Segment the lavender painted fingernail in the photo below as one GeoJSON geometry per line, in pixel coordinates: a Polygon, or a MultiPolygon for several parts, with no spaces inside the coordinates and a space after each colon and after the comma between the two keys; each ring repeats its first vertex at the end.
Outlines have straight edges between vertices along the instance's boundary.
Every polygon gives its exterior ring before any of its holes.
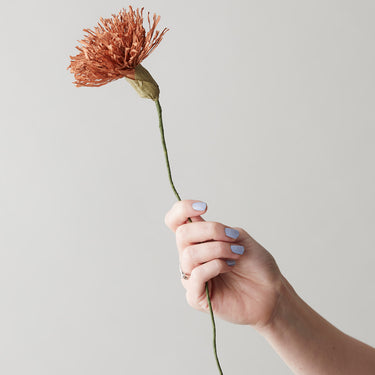
{"type": "Polygon", "coordinates": [[[236,254],[241,255],[244,253],[244,247],[239,245],[231,245],[231,251],[236,254]]]}
{"type": "Polygon", "coordinates": [[[197,211],[202,211],[206,210],[207,204],[204,202],[194,202],[192,205],[193,209],[197,211]]]}
{"type": "Polygon", "coordinates": [[[236,230],[232,228],[225,228],[225,232],[226,236],[227,236],[233,239],[237,239],[239,235],[239,231],[236,230]]]}
{"type": "Polygon", "coordinates": [[[227,260],[226,262],[228,266],[234,266],[236,262],[235,260],[227,260]]]}

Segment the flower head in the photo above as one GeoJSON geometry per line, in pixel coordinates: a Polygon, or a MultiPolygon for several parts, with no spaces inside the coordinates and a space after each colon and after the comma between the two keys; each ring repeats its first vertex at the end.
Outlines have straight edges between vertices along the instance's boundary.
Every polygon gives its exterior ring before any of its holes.
{"type": "Polygon", "coordinates": [[[130,80],[137,80],[137,68],[142,74],[142,82],[150,82],[158,87],[156,83],[145,69],[139,65],[153,50],[160,42],[163,36],[169,30],[165,28],[160,32],[155,30],[160,18],[155,13],[151,24],[149,12],[147,17],[149,29],[147,34],[143,25],[143,8],[134,10],[130,5],[128,11],[122,9],[118,15],[112,15],[112,18],[106,19],[100,18],[100,21],[94,30],[88,29],[82,30],[88,34],[80,41],[81,45],[76,47],[80,52],[77,56],[70,56],[71,62],[68,68],[75,75],[75,80],[74,84],[78,87],[85,86],[97,87],[126,76],[130,80]]]}

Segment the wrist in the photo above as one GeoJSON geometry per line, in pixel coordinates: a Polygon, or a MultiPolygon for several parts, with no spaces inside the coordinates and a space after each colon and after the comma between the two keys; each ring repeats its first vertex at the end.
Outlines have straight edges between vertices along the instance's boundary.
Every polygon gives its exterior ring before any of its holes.
{"type": "Polygon", "coordinates": [[[256,330],[265,338],[285,332],[293,325],[295,324],[297,316],[303,307],[304,302],[302,301],[293,288],[286,279],[282,275],[278,290],[278,298],[275,304],[274,310],[270,318],[266,324],[262,326],[255,326],[256,330]]]}
{"type": "Polygon", "coordinates": [[[335,374],[343,372],[331,372],[325,370],[333,368],[339,363],[339,356],[334,352],[338,345],[338,330],[333,327],[300,298],[287,280],[283,277],[279,295],[279,299],[272,318],[267,325],[258,331],[270,344],[296,374],[335,374]]]}

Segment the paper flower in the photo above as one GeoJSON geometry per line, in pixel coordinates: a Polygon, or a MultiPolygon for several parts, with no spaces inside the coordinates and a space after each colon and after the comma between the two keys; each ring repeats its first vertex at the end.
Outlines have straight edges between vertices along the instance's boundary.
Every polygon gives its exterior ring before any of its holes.
{"type": "Polygon", "coordinates": [[[158,86],[154,80],[141,63],[157,46],[161,42],[163,35],[169,30],[165,28],[161,31],[155,30],[161,18],[154,13],[152,23],[148,14],[148,29],[147,34],[143,24],[143,9],[134,11],[130,5],[129,11],[121,10],[118,15],[112,15],[112,18],[106,19],[101,18],[94,30],[84,29],[87,34],[80,42],[81,46],[76,47],[81,53],[71,58],[71,62],[68,68],[74,75],[76,80],[74,83],[77,87],[84,86],[96,87],[124,77],[135,87],[141,96],[150,98],[154,100],[158,98],[159,94],[158,86]]]}
{"type": "MultiPolygon", "coordinates": [[[[77,56],[71,57],[71,61],[68,67],[75,77],[74,84],[78,87],[82,86],[97,87],[124,77],[136,90],[141,97],[151,99],[155,102],[158,113],[160,131],[170,185],[178,200],[181,200],[173,182],[167,149],[165,140],[161,106],[159,100],[159,89],[158,85],[149,72],[140,64],[157,46],[168,29],[165,28],[161,31],[155,31],[161,17],[154,14],[152,25],[149,12],[147,17],[149,29],[146,34],[143,24],[143,9],[134,11],[129,5],[129,11],[121,10],[118,15],[114,15],[109,19],[100,18],[100,21],[94,30],[84,29],[87,34],[80,42],[81,46],[76,47],[80,52],[77,56]]],[[[216,327],[209,294],[208,283],[206,283],[206,294],[213,326],[213,341],[215,358],[220,374],[222,373],[216,350],[216,327]]]]}

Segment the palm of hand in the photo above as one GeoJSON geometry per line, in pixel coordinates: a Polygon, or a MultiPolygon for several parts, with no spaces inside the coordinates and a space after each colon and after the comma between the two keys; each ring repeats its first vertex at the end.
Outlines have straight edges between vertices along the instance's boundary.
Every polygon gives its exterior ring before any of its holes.
{"type": "Polygon", "coordinates": [[[238,243],[245,247],[246,251],[231,272],[222,274],[213,279],[209,282],[209,286],[211,293],[211,301],[215,314],[226,320],[239,324],[248,324],[252,325],[263,326],[267,324],[271,318],[276,306],[279,294],[279,287],[281,280],[281,274],[275,261],[272,255],[240,228],[236,228],[246,234],[245,239],[238,243]]]}

